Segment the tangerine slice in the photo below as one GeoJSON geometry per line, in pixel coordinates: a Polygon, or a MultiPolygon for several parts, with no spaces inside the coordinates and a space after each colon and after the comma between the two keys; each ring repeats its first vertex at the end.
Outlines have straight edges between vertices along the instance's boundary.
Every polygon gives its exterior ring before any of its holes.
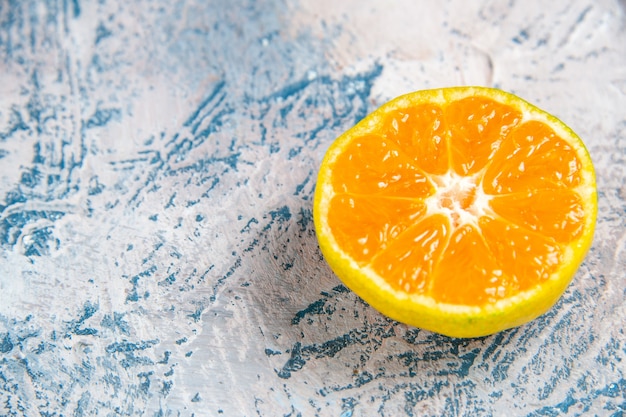
{"type": "Polygon", "coordinates": [[[592,243],[597,211],[597,195],[593,163],[581,139],[561,121],[516,96],[497,89],[482,87],[455,87],[409,93],[383,105],[338,138],[329,148],[320,167],[314,201],[314,220],[321,251],[334,272],[352,290],[385,315],[413,326],[456,337],[478,337],[521,325],[545,313],[565,291],[592,243]]]}

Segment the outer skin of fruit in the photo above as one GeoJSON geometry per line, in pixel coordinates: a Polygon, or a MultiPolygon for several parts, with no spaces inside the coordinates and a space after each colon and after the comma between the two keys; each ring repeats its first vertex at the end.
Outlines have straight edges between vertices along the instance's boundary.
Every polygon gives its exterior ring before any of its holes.
{"type": "Polygon", "coordinates": [[[320,249],[331,268],[344,284],[377,310],[391,318],[410,325],[452,337],[480,337],[524,324],[545,313],[555,304],[569,285],[592,243],[597,211],[597,195],[593,165],[588,152],[579,137],[561,121],[519,98],[511,94],[496,89],[483,87],[454,87],[419,91],[398,97],[382,106],[335,140],[328,150],[321,165],[314,200],[314,220],[320,249]],[[585,202],[586,217],[582,236],[570,244],[564,255],[562,264],[550,278],[539,286],[510,298],[479,307],[442,304],[425,295],[412,295],[396,291],[368,267],[360,267],[338,247],[326,222],[329,196],[333,193],[330,181],[331,169],[336,158],[351,139],[374,128],[385,113],[405,104],[427,101],[444,104],[452,99],[466,97],[472,95],[484,95],[519,108],[533,119],[549,124],[559,136],[569,141],[575,149],[583,167],[583,184],[579,191],[585,202]]]}

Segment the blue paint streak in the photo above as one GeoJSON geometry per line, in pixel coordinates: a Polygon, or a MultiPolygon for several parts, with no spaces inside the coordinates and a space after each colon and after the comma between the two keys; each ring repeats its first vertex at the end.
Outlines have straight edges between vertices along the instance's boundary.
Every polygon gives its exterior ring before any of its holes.
{"type": "Polygon", "coordinates": [[[30,128],[26,123],[21,113],[15,108],[11,109],[11,114],[9,118],[9,125],[7,130],[3,132],[0,132],[0,141],[5,141],[10,138],[15,134],[21,131],[29,132],[30,128]]]}
{"type": "Polygon", "coordinates": [[[102,327],[107,328],[115,332],[118,331],[126,335],[130,335],[130,327],[128,322],[124,319],[125,313],[121,313],[115,312],[112,314],[105,314],[100,324],[102,327]]]}
{"type": "MultiPolygon", "coordinates": [[[[229,269],[226,274],[219,278],[216,282],[213,287],[213,294],[209,297],[210,302],[214,302],[216,299],[218,290],[225,282],[229,278],[236,272],[239,267],[241,267],[242,262],[242,258],[237,258],[235,262],[229,269]]],[[[200,316],[199,312],[196,312],[195,316],[191,316],[195,321],[199,320],[200,316]]]]}
{"type": "Polygon", "coordinates": [[[81,11],[80,4],[79,0],[71,0],[72,5],[71,3],[72,8],[71,8],[73,15],[74,18],[76,18],[80,17],[81,11]]]}
{"type": "Polygon", "coordinates": [[[153,340],[149,340],[137,342],[121,341],[123,342],[115,342],[109,345],[105,348],[106,352],[111,353],[126,353],[145,350],[151,348],[160,342],[155,339],[153,340]]]}
{"type": "Polygon", "coordinates": [[[517,44],[521,44],[527,40],[529,39],[529,34],[527,30],[526,29],[522,29],[518,34],[518,35],[513,38],[512,39],[513,42],[517,44]]]}
{"type": "Polygon", "coordinates": [[[149,371],[147,372],[142,372],[136,375],[141,379],[139,386],[139,387],[141,391],[144,395],[148,394],[151,383],[150,378],[154,373],[153,371],[149,371]]]}
{"type": "Polygon", "coordinates": [[[197,131],[200,127],[200,123],[194,127],[193,131],[195,134],[194,139],[194,143],[198,144],[203,142],[207,137],[216,132],[224,125],[224,119],[229,116],[235,113],[235,109],[227,107],[214,115],[210,120],[208,124],[203,130],[197,131]]]}
{"type": "Polygon", "coordinates": [[[81,417],[83,416],[87,416],[91,414],[89,410],[88,411],[89,404],[90,406],[91,395],[88,391],[85,391],[81,396],[79,400],[78,401],[76,408],[74,412],[74,416],[81,417]]]}
{"type": "Polygon", "coordinates": [[[172,273],[166,278],[164,280],[159,282],[158,285],[163,286],[168,286],[173,285],[176,281],[176,279],[177,273],[172,273]]]}
{"type": "Polygon", "coordinates": [[[96,29],[95,45],[97,45],[103,40],[106,38],[110,37],[112,34],[112,32],[104,26],[105,25],[101,22],[96,29]]]}
{"type": "Polygon", "coordinates": [[[303,310],[297,312],[292,320],[291,325],[297,325],[305,316],[310,315],[316,315],[320,314],[324,312],[324,307],[326,303],[326,299],[320,299],[310,304],[303,310]]]}
{"type": "Polygon", "coordinates": [[[261,100],[261,102],[265,102],[274,101],[278,99],[284,100],[301,93],[314,81],[307,78],[304,78],[293,83],[285,86],[261,100]]]}
{"type": "Polygon", "coordinates": [[[300,232],[304,232],[308,230],[313,221],[313,214],[311,209],[307,208],[301,207],[299,212],[298,215],[298,219],[296,223],[300,226],[300,232]]]}
{"type": "Polygon", "coordinates": [[[43,176],[37,167],[34,167],[22,173],[20,183],[21,184],[28,188],[34,188],[40,184],[43,176]]]}
{"type": "Polygon", "coordinates": [[[54,249],[58,249],[60,245],[60,241],[53,236],[52,229],[51,227],[45,227],[33,231],[30,235],[30,243],[24,245],[24,252],[27,257],[49,255],[52,248],[51,246],[53,243],[54,249]]]}
{"type": "MultiPolygon", "coordinates": [[[[132,284],[132,288],[129,294],[127,295],[126,300],[128,302],[138,302],[142,298],[147,298],[148,293],[144,293],[141,297],[138,292],[139,290],[139,282],[140,278],[148,277],[152,276],[157,269],[157,265],[154,265],[149,268],[135,275],[130,278],[130,283],[132,284]]],[[[144,265],[147,260],[144,260],[144,265]]]]}
{"type": "Polygon", "coordinates": [[[92,196],[96,195],[101,194],[105,187],[100,183],[97,175],[95,175],[90,178],[88,186],[88,195],[92,196]]]}
{"type": "Polygon", "coordinates": [[[265,231],[269,230],[275,222],[282,223],[288,222],[292,216],[289,206],[284,206],[274,210],[272,210],[268,213],[272,220],[262,229],[265,231]]]}
{"type": "Polygon", "coordinates": [[[121,117],[121,109],[117,108],[97,108],[93,115],[88,119],[84,122],[84,126],[88,129],[106,126],[110,121],[115,120],[119,120],[121,117]]]}
{"type": "MultiPolygon", "coordinates": [[[[0,223],[0,245],[11,247],[17,243],[26,225],[42,220],[46,220],[53,222],[63,217],[66,213],[58,211],[17,211],[6,216],[0,223]]],[[[51,245],[58,247],[59,243],[58,239],[54,238],[51,227],[45,227],[31,231],[31,242],[25,245],[25,251],[27,256],[39,256],[50,253],[51,245]]],[[[27,197],[20,193],[8,194],[6,198],[7,206],[0,206],[0,213],[7,207],[13,204],[25,202],[27,197]]]]}
{"type": "Polygon", "coordinates": [[[293,195],[297,196],[300,195],[306,186],[311,180],[313,175],[312,171],[309,171],[303,182],[297,185],[293,194],[293,195]]]}
{"type": "Polygon", "coordinates": [[[82,312],[78,319],[69,322],[67,331],[65,337],[70,338],[72,334],[76,335],[85,336],[94,336],[98,334],[98,330],[94,328],[90,327],[83,327],[83,326],[87,320],[94,316],[94,315],[99,309],[99,304],[93,304],[87,300],[83,306],[82,312]]]}
{"type": "Polygon", "coordinates": [[[256,218],[252,217],[240,231],[240,233],[246,233],[250,232],[252,224],[259,224],[259,222],[256,218]]]}
{"type": "Polygon", "coordinates": [[[10,334],[7,332],[8,333],[4,333],[4,335],[0,334],[0,353],[4,354],[8,353],[13,349],[14,345],[11,340],[10,334]]]}
{"type": "MultiPolygon", "coordinates": [[[[227,83],[223,79],[217,83],[213,90],[200,104],[197,108],[191,115],[183,124],[183,126],[188,127],[198,122],[199,116],[214,99],[221,93],[227,83]]],[[[175,140],[176,136],[172,139],[175,140]]]]}

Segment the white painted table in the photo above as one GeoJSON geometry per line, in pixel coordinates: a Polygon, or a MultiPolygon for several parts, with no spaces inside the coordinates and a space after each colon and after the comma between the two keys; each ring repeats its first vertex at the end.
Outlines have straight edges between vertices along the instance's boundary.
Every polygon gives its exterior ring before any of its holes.
{"type": "Polygon", "coordinates": [[[622,416],[626,411],[626,62],[626,5],[623,0],[525,1],[245,1],[0,1],[0,363],[0,416],[242,416],[603,415],[622,416]],[[594,246],[562,300],[546,315],[523,327],[480,339],[451,339],[398,324],[379,315],[342,286],[321,258],[312,226],[311,201],[318,166],[326,148],[336,136],[386,100],[412,90],[464,84],[496,86],[518,94],[561,118],[584,139],[598,168],[599,216],[594,246]]]}

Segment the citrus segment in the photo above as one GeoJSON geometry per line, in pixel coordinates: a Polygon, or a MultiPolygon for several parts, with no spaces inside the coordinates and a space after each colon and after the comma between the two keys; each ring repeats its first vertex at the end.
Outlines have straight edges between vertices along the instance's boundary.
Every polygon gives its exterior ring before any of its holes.
{"type": "Polygon", "coordinates": [[[342,247],[344,251],[360,264],[368,263],[374,254],[383,249],[392,241],[396,239],[403,231],[412,226],[415,221],[425,213],[425,205],[418,200],[402,199],[397,200],[371,196],[340,194],[332,199],[330,208],[328,221],[330,226],[335,231],[335,238],[342,247]]]}
{"type": "Polygon", "coordinates": [[[502,219],[483,217],[480,222],[481,231],[488,245],[491,252],[500,266],[501,270],[506,271],[516,292],[528,290],[550,277],[562,261],[563,256],[561,247],[553,240],[539,234],[530,232],[523,228],[502,219]]]}
{"type": "Polygon", "coordinates": [[[337,192],[348,192],[353,194],[372,195],[385,195],[396,198],[405,196],[413,198],[432,194],[433,188],[422,171],[415,167],[412,160],[394,144],[389,141],[377,136],[367,136],[356,139],[348,145],[338,162],[333,185],[337,192]]]}
{"type": "Polygon", "coordinates": [[[507,289],[506,277],[494,256],[488,249],[479,231],[473,225],[465,224],[455,230],[446,249],[443,254],[434,273],[431,295],[434,299],[444,303],[471,306],[481,305],[509,295],[507,289]]]}
{"type": "Polygon", "coordinates": [[[430,174],[443,174],[449,170],[448,149],[446,137],[447,133],[442,109],[438,106],[431,104],[424,104],[419,106],[411,107],[390,112],[383,124],[384,128],[384,137],[394,141],[405,153],[413,158],[417,167],[430,174]]]}
{"type": "Polygon", "coordinates": [[[528,194],[520,193],[494,197],[489,204],[497,214],[510,222],[541,234],[562,243],[568,243],[580,238],[584,230],[585,209],[581,196],[569,189],[561,190],[534,190],[528,194]]]}
{"type": "Polygon", "coordinates": [[[521,120],[521,113],[508,105],[496,102],[485,97],[470,97],[450,103],[446,110],[446,119],[449,125],[452,154],[452,165],[456,173],[463,175],[471,175],[483,169],[493,154],[497,150],[500,140],[521,120]]]}
{"type": "Polygon", "coordinates": [[[314,219],[320,247],[328,263],[344,283],[381,312],[406,323],[451,336],[468,337],[485,335],[519,325],[544,313],[562,295],[591,244],[597,208],[594,168],[582,141],[560,121],[510,93],[483,87],[457,87],[409,93],[384,105],[341,136],[329,148],[320,167],[314,202],[314,219]]]}
{"type": "Polygon", "coordinates": [[[399,236],[396,240],[390,243],[388,248],[381,250],[372,260],[371,266],[380,276],[385,278],[386,282],[395,289],[410,294],[423,294],[429,289],[434,266],[439,259],[449,237],[450,227],[447,216],[435,214],[427,217],[418,222],[399,236]],[[414,259],[421,259],[417,264],[414,259]]]}
{"type": "Polygon", "coordinates": [[[509,134],[498,150],[499,155],[495,155],[492,162],[485,172],[484,181],[485,192],[492,194],[500,194],[520,192],[524,193],[533,188],[568,188],[577,186],[582,181],[580,177],[582,166],[575,149],[563,139],[557,136],[551,128],[543,123],[536,121],[530,121],[523,124],[509,134]]]}

